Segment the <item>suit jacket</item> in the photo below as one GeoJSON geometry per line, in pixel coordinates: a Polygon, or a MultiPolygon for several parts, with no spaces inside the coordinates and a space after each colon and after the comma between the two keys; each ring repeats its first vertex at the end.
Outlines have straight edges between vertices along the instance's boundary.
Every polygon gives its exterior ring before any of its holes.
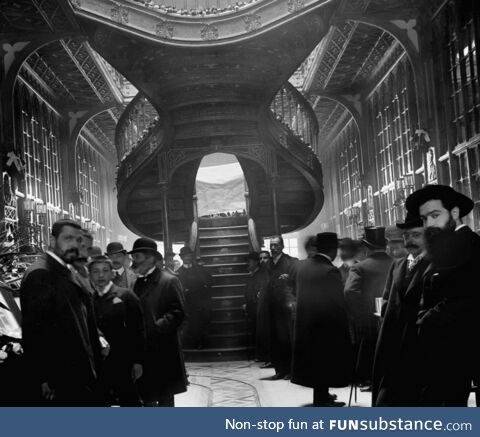
{"type": "Polygon", "coordinates": [[[145,402],[152,402],[157,400],[159,396],[178,393],[186,391],[187,382],[183,356],[179,338],[179,328],[185,317],[184,301],[182,286],[177,276],[171,275],[164,270],[157,268],[145,278],[138,278],[134,287],[134,292],[139,298],[145,319],[146,335],[146,352],[144,362],[144,373],[139,382],[141,394],[145,402]]]}
{"type": "Polygon", "coordinates": [[[298,260],[284,253],[283,252],[275,265],[272,261],[270,272],[269,297],[273,308],[275,308],[288,311],[291,304],[295,302],[294,277],[295,279],[295,265],[298,260]],[[286,280],[279,277],[284,274],[288,274],[289,278],[286,280]]]}
{"type": "Polygon", "coordinates": [[[372,399],[373,406],[376,406],[377,396],[380,390],[384,389],[388,390],[388,398],[384,397],[382,401],[392,406],[411,406],[418,405],[418,344],[416,321],[423,289],[423,276],[429,264],[428,260],[424,258],[418,262],[412,271],[408,273],[408,261],[406,257],[399,260],[395,260],[389,271],[385,287],[384,296],[388,296],[384,317],[376,347],[374,363],[372,399]]]}
{"type": "Polygon", "coordinates": [[[480,380],[480,353],[478,345],[480,341],[480,295],[478,283],[480,260],[480,237],[466,226],[453,233],[446,233],[436,238],[432,244],[432,262],[424,275],[425,283],[421,311],[417,322],[419,329],[419,340],[422,353],[422,362],[425,393],[432,390],[441,393],[441,398],[426,399],[427,404],[449,404],[449,391],[456,386],[468,386],[471,379],[480,380]],[[441,386],[444,390],[434,389],[441,386]]]}
{"type": "Polygon", "coordinates": [[[345,295],[350,313],[355,321],[361,325],[369,322],[374,318],[375,306],[375,298],[382,297],[389,269],[393,261],[391,257],[384,252],[375,252],[364,260],[353,265],[350,269],[348,277],[345,286],[345,295]]]}
{"type": "Polygon", "coordinates": [[[34,390],[40,390],[40,384],[47,382],[56,392],[58,404],[65,405],[91,405],[97,402],[96,394],[97,370],[100,360],[100,346],[91,295],[74,282],[70,270],[59,263],[46,253],[44,256],[30,267],[23,278],[21,288],[21,302],[23,321],[23,344],[26,360],[34,390]]]}
{"type": "Polygon", "coordinates": [[[350,340],[346,307],[340,273],[336,267],[327,259],[320,255],[297,263],[296,286],[297,309],[294,333],[293,360],[292,369],[292,382],[301,385],[311,387],[325,386],[334,387],[345,386],[350,383],[353,370],[353,362],[352,349],[350,340]]]}
{"type": "Polygon", "coordinates": [[[107,371],[130,371],[133,363],[143,363],[145,348],[145,326],[142,311],[138,297],[130,290],[125,288],[121,288],[113,284],[110,290],[101,297],[95,292],[94,299],[94,304],[98,327],[101,331],[110,345],[110,352],[106,360],[107,371]]]}
{"type": "Polygon", "coordinates": [[[137,278],[137,275],[130,268],[126,267],[124,267],[124,271],[121,276],[116,276],[113,280],[114,284],[118,286],[118,287],[125,288],[132,290],[133,290],[135,282],[137,278]]]}

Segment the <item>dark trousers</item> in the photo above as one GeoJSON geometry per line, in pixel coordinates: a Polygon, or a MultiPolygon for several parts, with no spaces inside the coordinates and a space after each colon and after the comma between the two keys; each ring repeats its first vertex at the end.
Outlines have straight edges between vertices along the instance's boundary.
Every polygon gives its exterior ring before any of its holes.
{"type": "Polygon", "coordinates": [[[324,404],[329,402],[329,387],[327,386],[318,386],[313,388],[313,405],[319,405],[324,404]]]}
{"type": "Polygon", "coordinates": [[[157,400],[153,402],[147,402],[143,405],[146,407],[174,407],[174,396],[173,394],[169,394],[167,395],[159,396],[157,400]]]}

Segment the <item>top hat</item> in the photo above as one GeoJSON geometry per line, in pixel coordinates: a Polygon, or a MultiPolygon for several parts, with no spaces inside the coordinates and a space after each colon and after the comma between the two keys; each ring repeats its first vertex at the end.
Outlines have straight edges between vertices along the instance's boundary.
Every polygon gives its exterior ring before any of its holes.
{"type": "Polygon", "coordinates": [[[322,233],[318,233],[316,236],[316,242],[317,250],[321,251],[324,250],[330,250],[334,247],[338,247],[338,238],[336,233],[332,232],[324,232],[322,233]]]}
{"type": "Polygon", "coordinates": [[[249,252],[245,257],[245,261],[252,260],[253,260],[259,263],[260,261],[260,257],[258,252],[252,251],[253,252],[249,252]]]}
{"type": "Polygon", "coordinates": [[[145,237],[141,237],[136,240],[135,241],[133,245],[132,250],[127,253],[131,254],[139,252],[144,252],[153,253],[158,256],[161,256],[157,249],[157,245],[155,241],[145,237]]]}
{"type": "Polygon", "coordinates": [[[416,216],[415,216],[409,212],[407,212],[407,215],[404,223],[397,223],[396,227],[402,230],[409,229],[410,229],[418,227],[423,227],[423,222],[421,218],[416,216]]]}
{"type": "Polygon", "coordinates": [[[181,248],[179,252],[179,256],[182,258],[187,255],[189,254],[193,254],[193,252],[190,247],[186,246],[185,246],[181,248]]]}
{"type": "Polygon", "coordinates": [[[105,253],[107,256],[118,253],[122,253],[126,254],[127,252],[123,247],[123,245],[119,242],[112,242],[108,244],[106,248],[106,253],[105,253]]]}
{"type": "Polygon", "coordinates": [[[385,227],[364,227],[365,233],[362,242],[368,246],[375,249],[386,249],[387,240],[385,238],[385,227]]]}
{"type": "Polygon", "coordinates": [[[391,225],[386,227],[385,232],[385,237],[388,242],[401,241],[403,242],[403,232],[395,225],[391,225]]]}
{"type": "Polygon", "coordinates": [[[474,202],[468,197],[459,192],[455,191],[452,187],[445,185],[427,185],[422,188],[410,194],[406,200],[405,205],[408,212],[416,216],[419,216],[419,207],[430,200],[441,200],[445,208],[450,210],[455,206],[459,208],[460,212],[460,217],[463,217],[469,213],[474,207],[474,202]]]}

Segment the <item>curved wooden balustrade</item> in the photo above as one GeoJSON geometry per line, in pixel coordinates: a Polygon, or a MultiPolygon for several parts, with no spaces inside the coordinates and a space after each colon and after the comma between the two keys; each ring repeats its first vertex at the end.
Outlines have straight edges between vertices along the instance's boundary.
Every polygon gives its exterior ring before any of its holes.
{"type": "Polygon", "coordinates": [[[212,44],[245,38],[276,26],[294,17],[325,5],[330,0],[262,0],[232,12],[212,15],[183,15],[167,13],[160,9],[150,8],[139,3],[126,0],[117,0],[113,2],[109,0],[70,0],[72,6],[77,14],[89,18],[93,18],[111,25],[124,28],[134,34],[174,45],[197,44],[207,43],[212,44]]]}

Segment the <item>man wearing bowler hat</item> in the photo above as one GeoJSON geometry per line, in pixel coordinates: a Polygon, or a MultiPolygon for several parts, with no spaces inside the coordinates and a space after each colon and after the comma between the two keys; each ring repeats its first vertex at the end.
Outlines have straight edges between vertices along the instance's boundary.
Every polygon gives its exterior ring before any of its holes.
{"type": "Polygon", "coordinates": [[[408,196],[406,206],[409,213],[419,216],[424,223],[427,254],[432,260],[424,275],[424,287],[417,323],[421,356],[419,371],[421,378],[421,404],[425,406],[467,406],[472,380],[478,381],[480,366],[479,354],[480,334],[480,295],[478,283],[478,273],[480,266],[480,237],[462,222],[462,218],[472,211],[474,204],[470,198],[445,185],[428,185],[408,196]]]}
{"type": "Polygon", "coordinates": [[[129,261],[127,253],[120,242],[110,242],[107,246],[105,255],[112,261],[113,267],[113,283],[119,287],[133,290],[134,285],[137,277],[135,273],[128,267],[129,261]]]}
{"type": "Polygon", "coordinates": [[[157,245],[153,240],[143,237],[136,240],[130,253],[133,259],[132,269],[139,275],[134,286],[134,293],[139,297],[144,316],[146,332],[146,348],[143,371],[143,376],[138,380],[138,384],[141,396],[146,406],[174,406],[174,394],[185,392],[187,382],[184,361],[179,338],[179,328],[185,317],[182,286],[178,278],[161,269],[156,265],[163,257],[157,250],[157,245]]]}
{"type": "Polygon", "coordinates": [[[335,402],[333,396],[329,394],[329,387],[344,387],[350,383],[353,369],[352,351],[346,307],[340,273],[332,263],[337,253],[338,242],[336,233],[327,232],[316,235],[316,244],[317,254],[297,264],[295,280],[297,309],[294,332],[292,372],[292,383],[313,388],[313,406],[324,407],[344,406],[345,402],[335,402]]]}
{"type": "Polygon", "coordinates": [[[371,378],[374,354],[378,331],[378,318],[375,314],[376,310],[375,303],[375,298],[381,298],[385,286],[387,275],[393,260],[386,252],[385,227],[365,227],[365,236],[362,241],[367,251],[368,255],[366,259],[353,265],[350,270],[345,286],[345,295],[350,315],[353,321],[357,351],[356,377],[363,386],[362,391],[369,391],[371,387],[371,378]]]}
{"type": "Polygon", "coordinates": [[[423,288],[423,275],[429,263],[425,253],[424,232],[422,219],[409,213],[404,223],[397,223],[398,230],[402,232],[405,246],[408,252],[408,256],[394,261],[389,271],[383,296],[384,302],[382,309],[384,316],[376,348],[373,375],[372,406],[419,406],[418,355],[418,343],[416,322],[423,288]]]}

